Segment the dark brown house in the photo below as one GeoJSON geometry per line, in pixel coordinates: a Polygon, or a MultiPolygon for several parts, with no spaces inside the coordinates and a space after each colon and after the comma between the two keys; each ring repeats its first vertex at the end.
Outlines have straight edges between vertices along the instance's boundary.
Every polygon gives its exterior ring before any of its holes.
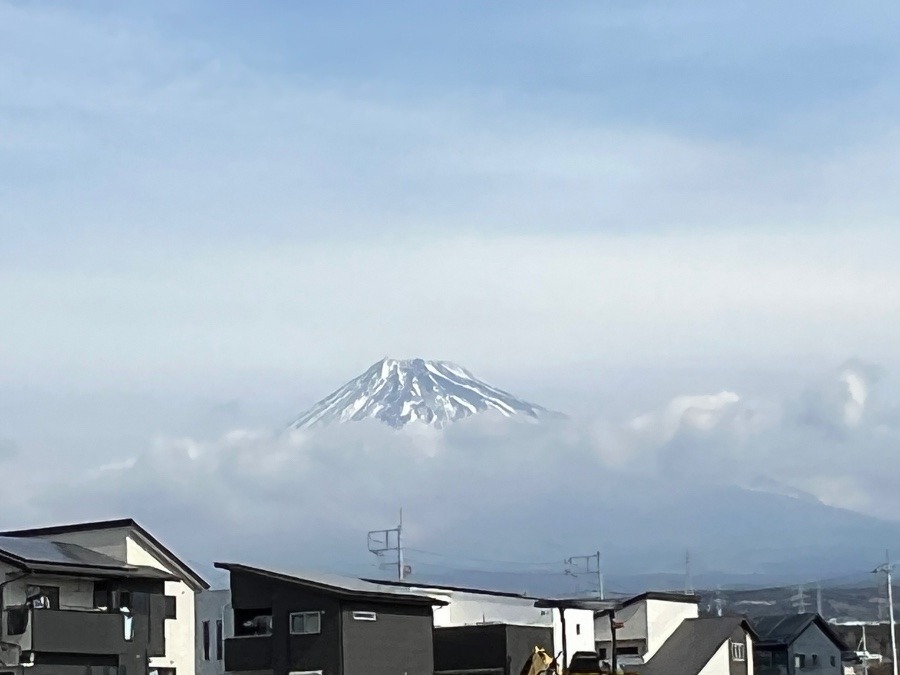
{"type": "Polygon", "coordinates": [[[217,567],[229,571],[235,637],[225,640],[225,670],[230,673],[252,673],[256,675],[284,675],[300,673],[310,675],[433,675],[434,665],[432,607],[444,602],[393,587],[337,576],[305,573],[293,574],[228,563],[216,563],[217,567]]]}

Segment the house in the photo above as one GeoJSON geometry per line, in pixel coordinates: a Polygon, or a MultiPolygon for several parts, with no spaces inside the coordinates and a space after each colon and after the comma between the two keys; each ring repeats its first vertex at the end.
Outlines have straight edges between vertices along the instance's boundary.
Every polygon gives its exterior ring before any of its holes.
{"type": "Polygon", "coordinates": [[[434,629],[434,645],[435,675],[519,675],[530,658],[535,647],[543,648],[548,654],[552,654],[552,627],[489,623],[472,625],[440,627],[434,629]]]}
{"type": "Polygon", "coordinates": [[[441,600],[446,604],[434,609],[434,624],[436,628],[467,626],[492,623],[520,626],[550,627],[552,631],[552,644],[547,647],[555,655],[560,654],[564,641],[568,657],[578,651],[590,651],[594,649],[594,610],[571,608],[563,610],[557,607],[537,607],[536,603],[543,599],[516,593],[449,585],[440,585],[409,581],[377,581],[370,578],[368,581],[402,588],[441,600]],[[562,635],[565,627],[565,641],[562,635]]]}
{"type": "Polygon", "coordinates": [[[2,640],[0,644],[0,673],[7,675],[27,673],[35,675],[147,675],[153,672],[150,662],[167,654],[167,625],[176,614],[176,597],[166,594],[166,585],[177,581],[176,576],[155,566],[133,564],[77,544],[38,537],[0,536],[0,556],[2,619],[2,640]]]}
{"type": "Polygon", "coordinates": [[[315,573],[287,573],[231,563],[216,563],[216,567],[229,571],[234,636],[225,638],[224,663],[226,672],[283,675],[432,675],[434,671],[432,607],[444,605],[443,601],[403,589],[355,579],[315,573]]]}
{"type": "Polygon", "coordinates": [[[149,660],[150,675],[195,675],[195,594],[208,587],[208,583],[145,529],[131,519],[114,520],[20,530],[0,533],[2,537],[19,540],[21,546],[43,548],[46,542],[59,545],[64,549],[72,547],[93,552],[122,565],[144,569],[151,568],[162,574],[165,595],[170,598],[168,616],[164,626],[164,652],[151,654],[149,660]]]}
{"type": "Polygon", "coordinates": [[[224,675],[224,638],[234,636],[231,610],[230,589],[202,590],[196,597],[195,627],[196,639],[196,675],[224,675]]]}
{"type": "Polygon", "coordinates": [[[616,630],[616,653],[618,664],[648,662],[685,620],[699,617],[699,597],[695,595],[650,591],[624,600],[616,609],[598,612],[594,620],[595,649],[602,661],[610,661],[612,657],[613,636],[611,623],[615,622],[619,626],[616,630]]]}
{"type": "Polygon", "coordinates": [[[755,647],[756,675],[793,675],[813,671],[817,673],[839,675],[843,672],[842,655],[848,648],[827,622],[816,612],[758,617],[752,624],[760,638],[755,647]]]}
{"type": "Polygon", "coordinates": [[[684,619],[672,633],[643,664],[630,666],[630,671],[643,675],[754,675],[753,648],[757,636],[748,621],[741,617],[715,617],[684,619]]]}

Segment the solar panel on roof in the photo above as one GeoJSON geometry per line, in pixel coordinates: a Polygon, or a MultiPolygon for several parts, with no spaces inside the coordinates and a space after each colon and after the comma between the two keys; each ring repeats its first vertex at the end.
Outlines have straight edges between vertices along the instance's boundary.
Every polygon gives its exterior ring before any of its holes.
{"type": "Polygon", "coordinates": [[[126,563],[89,549],[74,544],[55,542],[46,539],[0,536],[0,549],[11,556],[27,561],[40,563],[70,565],[82,565],[94,567],[121,568],[127,567],[126,563]]]}

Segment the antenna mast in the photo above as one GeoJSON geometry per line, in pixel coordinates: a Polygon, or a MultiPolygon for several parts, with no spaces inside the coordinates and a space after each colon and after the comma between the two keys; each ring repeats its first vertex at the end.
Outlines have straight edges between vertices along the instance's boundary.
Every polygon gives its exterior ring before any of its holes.
{"type": "Polygon", "coordinates": [[[591,555],[570,557],[564,561],[566,566],[565,574],[576,578],[580,576],[591,575],[596,575],[597,585],[597,590],[600,600],[605,600],[604,584],[604,580],[601,567],[601,553],[598,551],[591,555]]]}

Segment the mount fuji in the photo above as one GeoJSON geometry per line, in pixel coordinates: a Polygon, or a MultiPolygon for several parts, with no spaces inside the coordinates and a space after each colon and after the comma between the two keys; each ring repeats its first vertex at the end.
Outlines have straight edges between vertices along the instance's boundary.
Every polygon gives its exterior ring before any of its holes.
{"type": "Polygon", "coordinates": [[[492,411],[505,417],[532,420],[559,415],[537,405],[529,403],[478,379],[466,369],[447,361],[431,361],[420,359],[400,360],[386,358],[374,364],[362,374],[349,382],[294,419],[290,425],[290,429],[306,429],[341,422],[375,419],[397,429],[416,422],[440,429],[448,424],[474,415],[492,411]]]}

